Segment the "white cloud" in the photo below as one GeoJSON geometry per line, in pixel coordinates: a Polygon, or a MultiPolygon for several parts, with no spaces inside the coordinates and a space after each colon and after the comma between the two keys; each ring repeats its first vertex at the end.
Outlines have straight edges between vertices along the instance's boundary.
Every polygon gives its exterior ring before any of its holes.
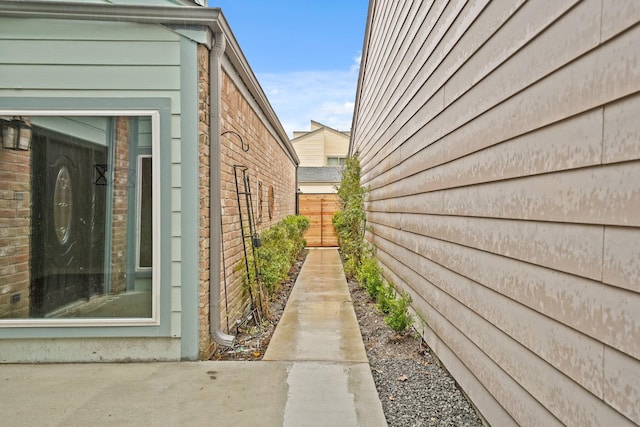
{"type": "Polygon", "coordinates": [[[292,136],[293,131],[303,131],[308,130],[311,119],[339,130],[348,131],[351,126],[357,82],[360,55],[354,59],[354,65],[348,70],[326,71],[310,71],[258,74],[257,77],[289,137],[292,136]]]}
{"type": "Polygon", "coordinates": [[[351,67],[351,72],[358,74],[360,65],[361,63],[361,57],[362,55],[360,51],[357,56],[353,58],[354,62],[351,67]]]}

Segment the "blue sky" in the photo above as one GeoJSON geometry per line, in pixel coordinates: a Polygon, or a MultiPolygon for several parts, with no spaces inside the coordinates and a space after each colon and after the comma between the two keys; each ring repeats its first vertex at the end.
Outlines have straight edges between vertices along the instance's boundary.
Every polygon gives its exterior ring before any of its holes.
{"type": "Polygon", "coordinates": [[[208,6],[221,8],[241,48],[287,133],[291,137],[293,130],[309,130],[309,121],[314,120],[340,130],[350,129],[368,5],[367,0],[210,0],[208,6]]]}

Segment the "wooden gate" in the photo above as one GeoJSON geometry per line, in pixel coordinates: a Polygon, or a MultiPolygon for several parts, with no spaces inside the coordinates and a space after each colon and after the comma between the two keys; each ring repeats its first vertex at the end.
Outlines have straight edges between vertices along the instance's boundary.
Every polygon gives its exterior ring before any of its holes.
{"type": "Polygon", "coordinates": [[[338,246],[338,241],[336,232],[332,222],[332,218],[335,211],[339,209],[339,200],[337,194],[299,194],[299,208],[300,214],[309,218],[310,222],[310,226],[305,235],[307,246],[314,247],[327,247],[338,246]]]}

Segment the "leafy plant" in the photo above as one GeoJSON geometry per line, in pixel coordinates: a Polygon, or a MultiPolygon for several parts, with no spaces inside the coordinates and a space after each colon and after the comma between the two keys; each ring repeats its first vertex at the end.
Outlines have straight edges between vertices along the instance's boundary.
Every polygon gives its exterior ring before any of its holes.
{"type": "Polygon", "coordinates": [[[385,323],[398,334],[402,334],[413,325],[413,316],[407,311],[412,301],[411,296],[404,292],[403,292],[400,298],[394,299],[390,305],[390,309],[388,315],[384,317],[385,323]]]}
{"type": "Polygon", "coordinates": [[[299,254],[304,248],[306,245],[306,241],[304,238],[304,232],[310,227],[310,220],[306,217],[298,215],[291,215],[283,218],[282,224],[286,232],[287,237],[292,245],[289,252],[289,257],[292,262],[295,262],[299,254]]]}
{"type": "Polygon", "coordinates": [[[380,289],[377,298],[377,307],[383,314],[389,314],[395,301],[395,290],[392,283],[389,282],[384,284],[380,289]]]}
{"type": "Polygon", "coordinates": [[[366,256],[362,261],[360,267],[355,273],[355,277],[358,282],[372,298],[377,298],[384,285],[384,281],[381,274],[381,270],[376,259],[372,256],[366,256]]]}
{"type": "Polygon", "coordinates": [[[258,257],[258,265],[261,275],[262,282],[269,295],[277,291],[282,281],[286,278],[291,267],[297,259],[300,253],[305,247],[306,243],[303,237],[304,233],[309,226],[309,222],[308,218],[301,216],[287,216],[280,222],[260,234],[262,245],[257,249],[258,257]]]}
{"type": "Polygon", "coordinates": [[[361,171],[358,152],[346,159],[342,175],[342,179],[337,189],[337,193],[340,201],[341,209],[334,214],[333,223],[337,232],[340,249],[345,261],[345,273],[352,277],[360,266],[366,247],[364,236],[366,225],[366,214],[364,210],[364,200],[368,190],[360,182],[360,175],[361,171]]]}
{"type": "Polygon", "coordinates": [[[258,307],[262,309],[262,316],[268,316],[268,301],[279,288],[282,282],[286,279],[291,268],[306,245],[303,235],[308,228],[310,223],[307,217],[290,215],[278,223],[260,233],[261,246],[256,248],[257,258],[256,262],[259,273],[259,278],[255,274],[253,253],[249,251],[246,259],[244,258],[235,266],[234,271],[240,271],[245,269],[245,262],[249,263],[249,274],[243,273],[245,290],[251,293],[254,299],[258,301],[258,307]]]}
{"type": "Polygon", "coordinates": [[[393,284],[383,279],[381,269],[369,246],[364,239],[366,227],[366,214],[364,208],[364,202],[368,189],[360,184],[361,170],[357,152],[346,160],[341,182],[337,190],[342,208],[333,215],[333,223],[337,231],[339,244],[344,263],[344,270],[347,275],[355,278],[368,294],[377,300],[377,308],[386,315],[384,319],[388,326],[392,328],[398,334],[405,332],[413,323],[413,318],[407,310],[412,301],[410,295],[403,293],[398,299],[393,284]]]}

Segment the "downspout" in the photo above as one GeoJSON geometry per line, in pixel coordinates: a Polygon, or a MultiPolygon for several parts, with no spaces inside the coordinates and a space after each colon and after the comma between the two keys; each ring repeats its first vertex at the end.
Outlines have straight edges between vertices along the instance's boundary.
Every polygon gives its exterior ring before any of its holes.
{"type": "Polygon", "coordinates": [[[210,121],[209,136],[210,150],[209,154],[210,166],[209,199],[210,237],[209,293],[210,303],[210,335],[217,344],[228,347],[233,345],[235,337],[227,334],[221,330],[220,317],[220,295],[221,231],[220,154],[221,66],[221,58],[224,53],[226,44],[224,33],[214,33],[214,44],[210,52],[209,61],[209,103],[210,110],[209,115],[210,121]]]}

